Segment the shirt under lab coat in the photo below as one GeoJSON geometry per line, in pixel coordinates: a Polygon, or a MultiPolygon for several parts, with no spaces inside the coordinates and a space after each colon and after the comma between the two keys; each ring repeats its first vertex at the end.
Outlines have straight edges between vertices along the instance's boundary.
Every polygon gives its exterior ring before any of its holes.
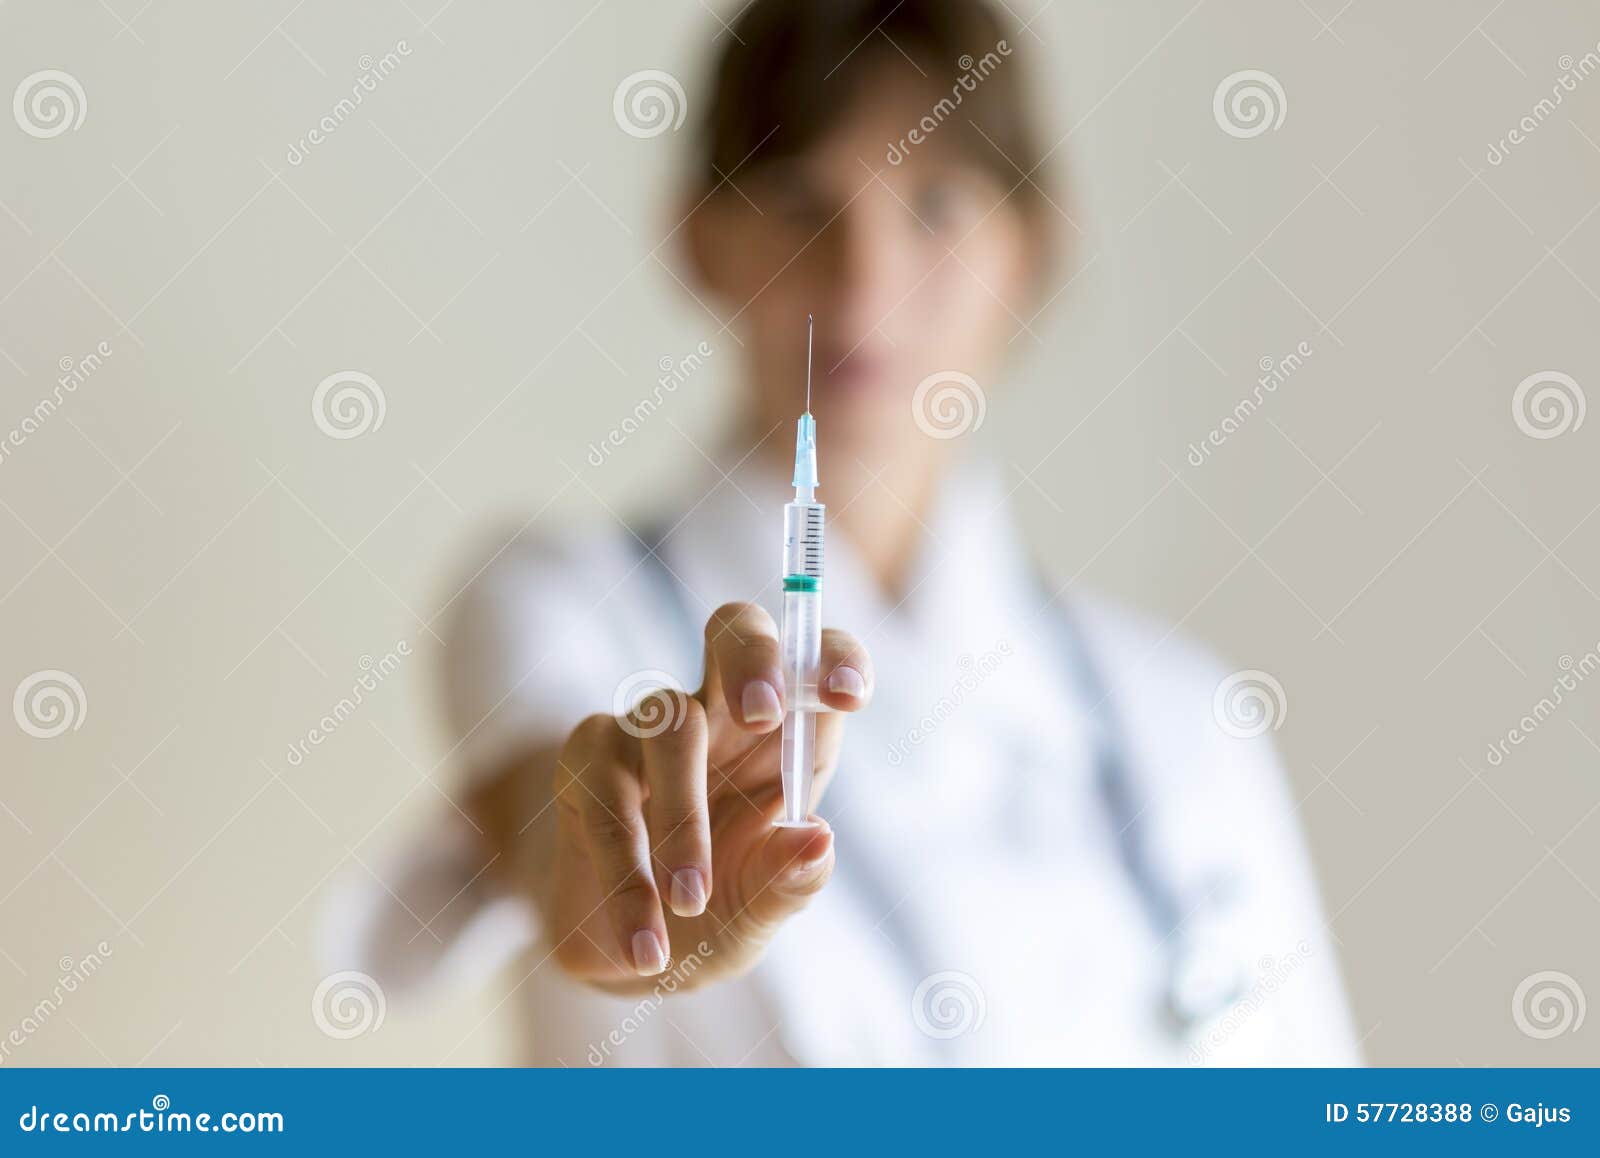
{"type": "MultiPolygon", "coordinates": [[[[388,887],[349,882],[328,912],[327,965],[374,974],[394,1001],[431,985],[480,983],[499,970],[515,988],[498,1013],[520,1021],[521,1062],[556,1065],[1197,1065],[1342,1065],[1360,1058],[1294,807],[1268,735],[1241,739],[1219,728],[1212,697],[1229,670],[1168,629],[1070,591],[1053,604],[1010,520],[998,474],[969,462],[940,487],[904,600],[885,599],[840,535],[828,539],[823,620],[862,639],[877,669],[873,704],[848,721],[839,771],[819,809],[836,831],[836,874],[812,905],[785,925],[748,975],[687,991],[697,946],[673,944],[674,965],[650,994],[619,999],[564,976],[532,906],[501,891],[469,824],[448,805],[382,872],[388,887]],[[1096,729],[1111,713],[1135,819],[1117,819],[1095,774],[1096,729]],[[1185,1025],[1169,1014],[1175,972],[1225,981],[1220,1001],[1185,1025]],[[1148,891],[1124,861],[1132,833],[1179,910],[1177,932],[1154,921],[1148,891]],[[1086,648],[1104,690],[1091,704],[1066,649],[1086,648]],[[440,940],[418,935],[416,913],[427,919],[440,940]],[[1077,634],[1059,630],[1067,606],[1077,634]]],[[[703,621],[723,602],[748,598],[778,612],[783,480],[751,464],[708,476],[703,499],[657,527],[656,558],[622,525],[553,538],[526,531],[486,563],[454,605],[443,688],[463,776],[481,775],[529,744],[558,741],[585,714],[621,710],[615,699],[643,671],[699,686],[703,621]]]]}

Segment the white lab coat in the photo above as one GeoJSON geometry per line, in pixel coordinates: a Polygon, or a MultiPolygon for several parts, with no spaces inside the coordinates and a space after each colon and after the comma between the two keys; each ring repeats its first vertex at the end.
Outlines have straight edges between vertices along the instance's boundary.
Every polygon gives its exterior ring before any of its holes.
{"type": "MultiPolygon", "coordinates": [[[[1058,620],[1008,518],[998,476],[970,463],[941,487],[907,597],[893,607],[875,589],[841,536],[828,541],[823,620],[864,640],[878,672],[874,703],[848,724],[841,769],[820,809],[836,831],[837,873],[811,907],[784,926],[751,974],[687,993],[672,979],[643,1000],[601,994],[563,977],[531,910],[497,893],[467,824],[448,807],[384,875],[401,900],[376,885],[348,888],[329,914],[331,966],[369,971],[396,997],[418,982],[458,983],[507,967],[515,991],[499,1012],[522,1020],[522,1061],[556,1065],[840,1064],[1348,1064],[1360,1060],[1315,885],[1270,737],[1234,738],[1216,724],[1212,698],[1227,670],[1178,636],[1100,603],[1065,595],[1110,695],[1105,705],[1090,705],[1072,679],[1058,620]],[[1144,846],[1184,908],[1178,938],[1160,929],[1121,854],[1123,840],[1096,780],[1090,709],[1116,711],[1144,846]],[[1232,995],[1196,1023],[1176,1028],[1164,1013],[1174,946],[1183,943],[1187,975],[1233,977],[1232,995]],[[416,937],[417,921],[443,908],[430,936],[416,937]]],[[[657,565],[620,526],[555,540],[527,532],[490,561],[458,600],[447,649],[446,697],[464,774],[480,773],[531,738],[558,738],[586,713],[613,710],[615,691],[641,670],[665,671],[691,689],[699,685],[701,624],[721,602],[751,598],[777,612],[784,481],[746,464],[727,481],[708,474],[705,498],[666,525],[657,565]]],[[[673,945],[679,963],[696,947],[673,945]]]]}

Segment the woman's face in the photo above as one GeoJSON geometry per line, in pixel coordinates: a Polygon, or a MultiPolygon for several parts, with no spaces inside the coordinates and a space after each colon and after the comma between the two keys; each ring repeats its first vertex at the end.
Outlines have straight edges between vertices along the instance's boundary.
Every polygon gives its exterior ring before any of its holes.
{"type": "Polygon", "coordinates": [[[1028,318],[1033,259],[1022,213],[1002,184],[957,148],[958,123],[953,118],[914,144],[906,140],[942,94],[932,87],[887,81],[868,90],[834,131],[804,156],[736,174],[696,212],[690,233],[697,264],[730,327],[743,343],[756,417],[764,429],[792,421],[803,405],[807,313],[815,316],[813,409],[827,435],[823,449],[839,454],[870,443],[880,455],[932,442],[912,418],[911,396],[924,378],[949,370],[969,375],[987,390],[1019,318],[1028,318]]]}

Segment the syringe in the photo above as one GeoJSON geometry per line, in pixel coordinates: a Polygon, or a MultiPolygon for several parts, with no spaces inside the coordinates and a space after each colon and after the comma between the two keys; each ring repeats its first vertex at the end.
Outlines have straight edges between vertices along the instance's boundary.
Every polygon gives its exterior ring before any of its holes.
{"type": "Polygon", "coordinates": [[[806,409],[798,421],[793,485],[796,497],[784,507],[783,600],[781,647],[786,702],[781,735],[781,777],[784,800],[783,827],[816,827],[816,822],[809,819],[815,755],[821,635],[820,600],[823,566],[824,505],[813,499],[818,482],[815,422],[809,410],[812,361],[812,318],[808,315],[806,409]]]}

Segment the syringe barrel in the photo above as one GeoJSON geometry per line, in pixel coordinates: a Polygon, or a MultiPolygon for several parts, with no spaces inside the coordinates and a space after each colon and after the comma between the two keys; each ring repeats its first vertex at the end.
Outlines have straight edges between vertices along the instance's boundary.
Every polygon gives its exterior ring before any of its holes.
{"type": "Polygon", "coordinates": [[[784,822],[792,825],[808,822],[815,757],[817,694],[820,667],[821,587],[823,568],[824,504],[795,501],[785,506],[784,589],[781,641],[785,704],[780,753],[780,764],[785,806],[784,822]]]}
{"type": "Polygon", "coordinates": [[[825,506],[820,503],[795,501],[785,505],[785,533],[783,567],[784,602],[781,635],[784,669],[786,707],[809,709],[816,706],[817,669],[820,663],[820,609],[823,568],[823,535],[825,506]]]}
{"type": "Polygon", "coordinates": [[[792,501],[784,506],[785,533],[783,563],[784,577],[804,576],[820,583],[823,571],[824,503],[792,501]]]}
{"type": "Polygon", "coordinates": [[[786,710],[816,710],[819,705],[817,691],[820,663],[820,592],[786,591],[784,595],[781,646],[786,710]]]}
{"type": "Polygon", "coordinates": [[[782,726],[780,765],[784,802],[784,822],[793,826],[808,823],[815,765],[817,688],[820,659],[820,595],[815,592],[787,591],[784,597],[782,642],[783,676],[785,683],[785,710],[782,726]]]}

